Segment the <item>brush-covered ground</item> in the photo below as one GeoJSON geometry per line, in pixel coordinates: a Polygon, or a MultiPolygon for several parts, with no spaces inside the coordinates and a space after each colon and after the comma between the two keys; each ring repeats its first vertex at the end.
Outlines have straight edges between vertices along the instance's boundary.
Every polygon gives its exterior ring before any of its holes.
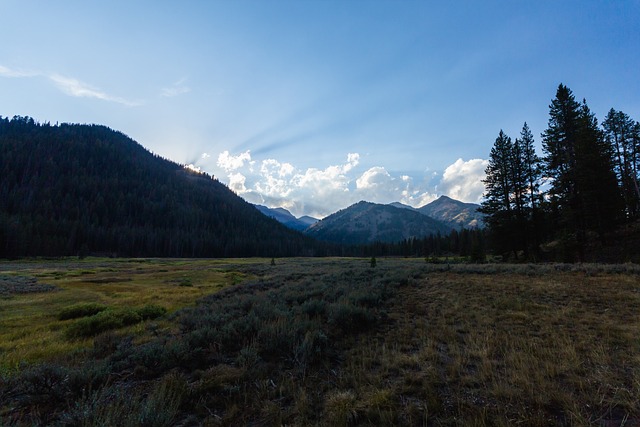
{"type": "Polygon", "coordinates": [[[640,265],[510,265],[430,264],[418,259],[378,259],[375,268],[367,259],[280,259],[222,260],[88,260],[0,262],[0,425],[154,426],[229,425],[317,425],[321,426],[382,425],[451,426],[520,425],[537,426],[560,425],[640,426],[640,265]]]}

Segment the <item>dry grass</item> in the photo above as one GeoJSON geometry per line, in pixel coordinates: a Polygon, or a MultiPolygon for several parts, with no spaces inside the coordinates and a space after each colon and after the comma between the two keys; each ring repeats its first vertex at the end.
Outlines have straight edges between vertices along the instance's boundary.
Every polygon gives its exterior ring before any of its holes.
{"type": "Polygon", "coordinates": [[[640,283],[637,275],[566,273],[537,276],[505,273],[492,275],[448,273],[430,274],[399,290],[389,314],[390,322],[375,335],[347,350],[348,356],[341,372],[337,375],[338,387],[348,389],[364,409],[358,413],[363,424],[376,424],[367,411],[376,406],[368,403],[371,389],[392,391],[398,424],[459,425],[637,425],[640,419],[640,283]]]}
{"type": "MultiPolygon", "coordinates": [[[[92,346],[93,340],[68,340],[63,334],[68,324],[56,318],[62,308],[80,302],[95,302],[111,306],[161,305],[170,310],[191,306],[160,322],[152,337],[145,325],[133,326],[116,336],[106,334],[94,340],[113,354],[77,353],[89,361],[58,372],[47,367],[22,375],[37,385],[40,378],[101,377],[105,382],[96,393],[77,402],[70,386],[64,385],[67,412],[48,414],[52,420],[83,416],[87,410],[108,421],[123,413],[157,414],[159,420],[148,425],[316,425],[320,426],[389,425],[436,426],[640,426],[640,268],[636,265],[499,265],[429,264],[417,259],[379,259],[374,269],[368,259],[280,259],[271,267],[270,259],[217,261],[153,260],[103,260],[86,263],[0,264],[5,273],[32,276],[61,288],[57,292],[16,296],[0,301],[0,360],[7,366],[23,358],[34,362],[92,346]],[[242,282],[248,276],[253,280],[193,303],[198,298],[229,284],[242,282]],[[123,333],[134,334],[134,344],[124,345],[123,333]],[[126,390],[135,390],[129,401],[126,390]]],[[[46,400],[21,403],[24,413],[8,406],[5,413],[27,424],[45,415],[46,400]]]]}

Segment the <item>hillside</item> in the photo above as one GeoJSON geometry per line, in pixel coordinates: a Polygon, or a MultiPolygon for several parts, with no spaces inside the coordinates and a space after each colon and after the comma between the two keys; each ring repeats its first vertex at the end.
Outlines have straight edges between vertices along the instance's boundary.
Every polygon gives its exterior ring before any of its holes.
{"type": "Polygon", "coordinates": [[[27,117],[15,117],[11,120],[0,118],[0,257],[53,256],[92,254],[132,256],[210,257],[233,256],[277,256],[313,254],[315,242],[265,216],[210,176],[189,171],[180,165],[154,155],[123,134],[103,126],[70,124],[55,125],[39,124],[27,117]]]}
{"type": "Polygon", "coordinates": [[[305,234],[324,241],[343,244],[366,244],[378,241],[391,243],[414,237],[420,238],[437,233],[447,233],[451,230],[447,225],[414,211],[406,209],[401,209],[388,205],[376,204],[362,201],[327,217],[308,228],[305,234]]]}

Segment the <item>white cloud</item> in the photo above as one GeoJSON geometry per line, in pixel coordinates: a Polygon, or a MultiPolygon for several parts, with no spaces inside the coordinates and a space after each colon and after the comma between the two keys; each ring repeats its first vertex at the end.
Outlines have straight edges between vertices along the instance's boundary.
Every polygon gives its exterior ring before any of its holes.
{"type": "Polygon", "coordinates": [[[234,171],[243,167],[246,162],[250,162],[251,158],[250,151],[248,150],[242,153],[237,156],[232,156],[229,151],[225,151],[219,154],[217,162],[218,166],[228,172],[234,171]]]}
{"type": "Polygon", "coordinates": [[[106,101],[118,103],[130,107],[142,105],[141,101],[133,101],[123,98],[111,95],[88,84],[73,78],[64,76],[57,74],[48,74],[32,71],[16,70],[0,65],[0,76],[12,78],[22,78],[45,77],[64,93],[70,96],[77,97],[95,98],[106,101]]]}
{"type": "MultiPolygon", "coordinates": [[[[218,157],[218,165],[227,175],[229,187],[250,202],[262,204],[272,207],[284,207],[297,216],[309,215],[321,218],[337,211],[361,200],[365,200],[378,203],[390,203],[396,201],[415,207],[420,207],[436,199],[438,195],[430,182],[433,177],[431,172],[426,171],[424,176],[414,177],[404,174],[394,175],[382,166],[373,166],[360,173],[355,172],[361,157],[356,153],[348,153],[345,163],[319,168],[298,169],[294,165],[274,159],[265,159],[260,162],[260,168],[253,168],[254,162],[248,150],[235,156],[224,150],[218,157]]],[[[484,176],[486,161],[478,159],[465,162],[460,159],[447,168],[440,183],[440,193],[465,201],[477,201],[484,190],[481,180],[484,176]]]]}
{"type": "Polygon", "coordinates": [[[76,79],[63,76],[56,74],[52,74],[47,77],[64,93],[71,96],[78,97],[94,98],[106,101],[114,102],[131,107],[141,105],[141,103],[137,101],[131,101],[123,98],[110,95],[102,91],[76,79]]]}
{"type": "Polygon", "coordinates": [[[211,157],[211,155],[207,153],[203,153],[201,156],[201,159],[207,159],[211,157]]]}
{"type": "Polygon", "coordinates": [[[10,68],[0,65],[0,76],[12,78],[16,78],[35,77],[39,75],[39,73],[32,72],[30,71],[10,69],[10,68]]]}
{"type": "Polygon", "coordinates": [[[381,187],[388,185],[393,182],[393,179],[385,169],[384,167],[373,167],[363,173],[363,175],[356,180],[356,189],[373,189],[381,187]]]}
{"type": "Polygon", "coordinates": [[[462,201],[475,203],[479,202],[484,191],[484,185],[482,181],[485,177],[485,170],[488,164],[488,160],[478,159],[474,159],[467,161],[463,161],[460,157],[457,161],[445,169],[442,179],[438,187],[438,190],[452,198],[462,201]]]}
{"type": "Polygon", "coordinates": [[[161,97],[173,97],[190,92],[192,90],[186,84],[187,78],[183,78],[173,83],[171,86],[169,86],[161,89],[161,97]]]}
{"type": "Polygon", "coordinates": [[[247,192],[247,188],[245,187],[246,177],[239,173],[233,173],[229,175],[229,188],[236,193],[241,195],[247,192]]]}
{"type": "Polygon", "coordinates": [[[294,167],[288,163],[281,163],[273,159],[268,159],[263,161],[260,169],[260,173],[262,180],[256,183],[255,186],[256,191],[264,195],[276,197],[285,198],[289,196],[293,190],[293,189],[287,177],[292,175],[294,172],[294,167]]]}
{"type": "Polygon", "coordinates": [[[189,165],[185,165],[185,168],[193,171],[196,172],[200,173],[201,172],[201,168],[196,166],[193,164],[187,164],[189,165]]]}

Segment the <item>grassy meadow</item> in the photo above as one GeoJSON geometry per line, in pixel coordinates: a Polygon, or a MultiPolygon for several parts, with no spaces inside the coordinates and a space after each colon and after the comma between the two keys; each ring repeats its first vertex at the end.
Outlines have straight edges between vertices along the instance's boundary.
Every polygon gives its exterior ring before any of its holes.
{"type": "Polygon", "coordinates": [[[640,426],[640,265],[580,265],[432,264],[419,259],[378,259],[374,268],[368,259],[297,259],[248,259],[210,260],[118,259],[0,261],[0,425],[157,425],[278,425],[303,426],[408,425],[423,426],[555,425],[640,426]]]}

